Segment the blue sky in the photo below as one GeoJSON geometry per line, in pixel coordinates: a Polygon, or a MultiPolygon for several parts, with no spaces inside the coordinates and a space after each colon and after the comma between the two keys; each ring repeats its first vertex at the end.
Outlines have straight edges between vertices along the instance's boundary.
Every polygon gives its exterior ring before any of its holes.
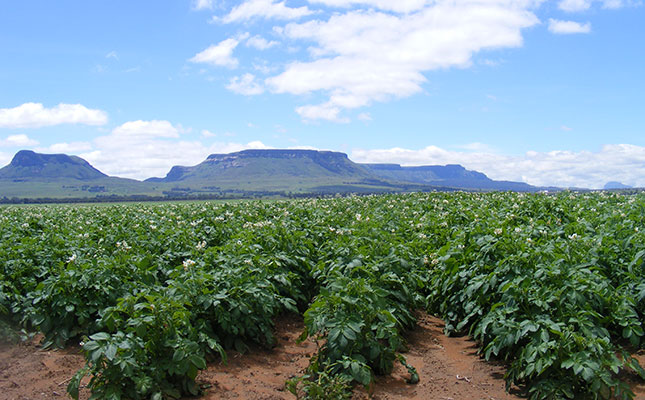
{"type": "Polygon", "coordinates": [[[342,151],[358,162],[393,162],[410,165],[459,163],[498,179],[518,180],[538,185],[601,187],[609,180],[645,187],[645,24],[645,8],[641,0],[246,0],[112,1],[108,2],[23,0],[2,2],[0,22],[0,165],[6,165],[16,151],[23,149],[80,155],[107,174],[139,179],[165,175],[172,165],[195,165],[209,154],[236,151],[246,148],[309,148],[342,151]]]}

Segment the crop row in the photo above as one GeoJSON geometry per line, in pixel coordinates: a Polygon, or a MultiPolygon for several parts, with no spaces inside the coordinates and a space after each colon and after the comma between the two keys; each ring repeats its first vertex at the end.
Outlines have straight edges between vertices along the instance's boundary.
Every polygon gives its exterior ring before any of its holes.
{"type": "Polygon", "coordinates": [[[273,346],[273,319],[282,312],[303,313],[306,328],[301,338],[311,337],[323,343],[305,375],[288,383],[292,392],[309,397],[348,397],[351,381],[368,385],[376,375],[389,373],[396,361],[408,367],[411,384],[422,379],[401,353],[405,348],[405,331],[416,325],[416,311],[424,309],[446,320],[446,334],[470,334],[478,341],[483,357],[507,360],[507,384],[525,388],[531,398],[633,398],[630,388],[619,379],[622,370],[645,374],[631,354],[642,346],[645,305],[645,197],[603,193],[591,194],[434,193],[233,204],[205,203],[150,205],[1,207],[0,211],[0,334],[15,326],[44,333],[44,345],[62,347],[71,341],[82,341],[88,364],[71,382],[69,392],[76,395],[81,377],[90,374],[93,397],[104,399],[177,398],[186,394],[200,394],[194,379],[207,362],[226,358],[226,349],[244,350],[252,343],[273,346]]]}

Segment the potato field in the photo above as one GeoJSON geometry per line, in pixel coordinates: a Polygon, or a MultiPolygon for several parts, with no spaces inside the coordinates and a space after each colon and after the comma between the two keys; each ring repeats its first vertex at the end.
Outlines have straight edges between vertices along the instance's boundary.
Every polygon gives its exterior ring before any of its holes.
{"type": "Polygon", "coordinates": [[[173,399],[201,393],[194,379],[209,362],[225,362],[227,349],[245,350],[250,344],[272,347],[275,317],[286,312],[304,315],[305,328],[301,338],[316,337],[322,344],[303,374],[284,383],[299,398],[350,398],[353,385],[369,385],[375,376],[390,373],[397,362],[408,368],[410,385],[424,379],[405,359],[405,332],[415,326],[417,311],[424,310],[446,321],[446,335],[470,334],[478,343],[482,357],[506,362],[506,382],[523,390],[530,399],[629,399],[634,396],[622,377],[627,372],[645,375],[633,354],[643,347],[645,304],[645,195],[564,192],[557,194],[477,193],[439,193],[387,195],[271,202],[136,204],[89,206],[0,207],[0,336],[7,340],[32,332],[42,332],[45,347],[61,347],[81,341],[87,364],[69,383],[68,392],[75,398],[82,377],[90,376],[89,386],[95,399],[173,399]]]}

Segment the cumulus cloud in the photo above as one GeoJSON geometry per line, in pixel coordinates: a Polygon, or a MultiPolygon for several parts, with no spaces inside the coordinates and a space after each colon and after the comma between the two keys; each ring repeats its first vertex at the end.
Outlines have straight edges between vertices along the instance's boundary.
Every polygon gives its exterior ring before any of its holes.
{"type": "Polygon", "coordinates": [[[357,162],[384,163],[398,163],[404,165],[433,165],[460,164],[467,168],[486,173],[491,179],[521,181],[538,186],[578,187],[591,188],[602,188],[607,181],[618,181],[636,187],[645,187],[645,147],[627,144],[612,144],[603,146],[598,152],[584,151],[577,152],[567,151],[542,152],[530,151],[521,156],[511,156],[485,151],[451,151],[434,146],[430,146],[419,150],[396,148],[376,150],[354,150],[351,154],[351,159],[357,162]]]}
{"type": "Polygon", "coordinates": [[[357,118],[361,121],[366,122],[372,121],[372,118],[370,113],[364,112],[366,113],[360,113],[357,118]]]}
{"type": "Polygon", "coordinates": [[[12,158],[12,155],[7,153],[1,152],[0,153],[0,168],[5,166],[9,164],[12,158]]]}
{"type": "Polygon", "coordinates": [[[329,103],[325,104],[317,105],[311,105],[301,106],[296,108],[296,112],[306,121],[325,120],[333,122],[344,123],[348,123],[350,119],[339,117],[341,109],[329,103]]]}
{"type": "Polygon", "coordinates": [[[583,11],[589,9],[591,6],[592,0],[561,0],[558,5],[559,8],[564,11],[573,12],[583,11]]]}
{"type": "Polygon", "coordinates": [[[65,124],[80,124],[97,126],[106,124],[108,120],[107,114],[103,111],[95,109],[90,109],[80,104],[60,104],[51,108],[46,108],[40,103],[25,103],[21,105],[13,108],[0,108],[0,128],[37,128],[65,124]]]}
{"type": "Polygon", "coordinates": [[[255,18],[290,20],[297,19],[312,14],[311,10],[305,6],[295,8],[287,7],[284,1],[280,2],[273,0],[248,0],[235,7],[226,16],[219,18],[215,16],[214,20],[229,23],[245,21],[255,18]]]}
{"type": "Polygon", "coordinates": [[[588,22],[583,24],[573,21],[566,21],[553,19],[549,19],[549,25],[548,29],[551,33],[560,34],[568,34],[587,33],[591,33],[591,23],[588,22]]]}
{"type": "Polygon", "coordinates": [[[29,147],[33,146],[38,145],[39,142],[30,138],[24,134],[19,134],[17,135],[11,135],[4,139],[0,139],[0,147],[29,147]]]}
{"type": "Polygon", "coordinates": [[[189,61],[193,63],[203,63],[215,66],[221,66],[233,69],[238,66],[239,62],[233,55],[233,52],[240,42],[237,38],[230,38],[222,41],[217,44],[209,46],[208,48],[200,52],[190,59],[189,61]]]}
{"type": "Polygon", "coordinates": [[[195,0],[193,3],[193,9],[196,10],[212,9],[213,7],[213,0],[195,0]]]}
{"type": "Polygon", "coordinates": [[[264,90],[263,86],[255,80],[255,75],[247,73],[239,77],[233,77],[230,81],[226,88],[232,92],[248,96],[262,94],[264,90]]]}
{"type": "MultiPolygon", "coordinates": [[[[592,0],[560,0],[557,7],[564,11],[569,12],[578,12],[585,11],[591,8],[594,1],[592,0]]],[[[602,8],[611,9],[615,9],[620,8],[628,4],[634,3],[633,1],[613,0],[597,0],[594,2],[601,3],[602,8]]]]}
{"type": "Polygon", "coordinates": [[[309,0],[310,3],[317,3],[332,7],[341,7],[345,8],[357,5],[361,5],[375,8],[388,11],[403,13],[407,13],[420,10],[427,4],[427,0],[398,0],[394,1],[390,0],[309,0]]]}
{"type": "Polygon", "coordinates": [[[262,37],[258,35],[251,37],[246,42],[247,46],[255,48],[259,50],[265,50],[275,46],[279,44],[277,41],[269,41],[262,37]]]}
{"type": "Polygon", "coordinates": [[[57,143],[45,148],[38,148],[37,151],[45,153],[68,154],[74,154],[91,150],[93,146],[88,142],[72,142],[68,143],[62,142],[64,143],[57,143]]]}
{"type": "MultiPolygon", "coordinates": [[[[246,143],[221,142],[205,145],[199,140],[183,140],[185,130],[179,125],[174,125],[168,121],[131,121],[123,124],[113,130],[110,134],[96,138],[91,144],[91,149],[87,149],[79,155],[101,171],[109,175],[135,179],[144,179],[155,176],[165,176],[173,165],[195,165],[205,159],[211,153],[225,153],[252,148],[268,148],[263,143],[257,141],[246,143]]],[[[211,137],[211,132],[202,131],[202,137],[211,137]]]]}
{"type": "Polygon", "coordinates": [[[394,6],[395,2],[365,1],[346,2],[325,0],[326,4],[339,6],[357,3],[383,7],[405,7],[416,12],[400,14],[394,14],[374,9],[351,9],[342,13],[335,13],[328,19],[316,19],[301,23],[292,23],[276,31],[289,39],[310,42],[311,61],[294,61],[287,65],[284,71],[267,79],[266,84],[273,92],[299,95],[317,93],[328,98],[320,105],[305,105],[295,110],[302,116],[313,120],[317,115],[326,120],[346,121],[339,114],[342,110],[363,107],[375,102],[410,96],[423,91],[422,85],[426,82],[425,72],[454,67],[462,68],[470,66],[475,53],[485,50],[522,46],[522,29],[536,25],[539,21],[530,8],[536,2],[519,0],[463,1],[405,2],[398,6],[394,6]]]}
{"type": "Polygon", "coordinates": [[[115,138],[134,137],[139,137],[178,138],[182,129],[180,126],[173,126],[169,121],[161,120],[154,120],[148,121],[139,120],[135,121],[129,121],[115,128],[112,133],[115,138]]]}

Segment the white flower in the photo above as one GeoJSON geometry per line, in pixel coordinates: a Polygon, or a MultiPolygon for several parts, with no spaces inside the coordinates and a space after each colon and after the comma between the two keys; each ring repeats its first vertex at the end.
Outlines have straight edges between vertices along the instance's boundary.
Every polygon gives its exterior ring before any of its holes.
{"type": "Polygon", "coordinates": [[[187,269],[195,265],[195,261],[194,261],[190,259],[187,259],[182,262],[184,270],[189,270],[187,269]]]}
{"type": "Polygon", "coordinates": [[[124,251],[130,250],[131,248],[126,241],[122,241],[124,242],[118,242],[116,243],[116,247],[121,249],[124,251]]]}
{"type": "Polygon", "coordinates": [[[494,231],[495,235],[501,235],[503,232],[504,231],[500,228],[496,228],[494,231]]]}
{"type": "Polygon", "coordinates": [[[69,257],[67,261],[69,263],[70,263],[74,262],[77,258],[76,254],[71,254],[73,255],[69,257]]]}
{"type": "Polygon", "coordinates": [[[517,226],[514,230],[515,233],[519,233],[521,232],[521,228],[518,227],[517,226]]]}
{"type": "Polygon", "coordinates": [[[578,237],[577,233],[573,233],[573,234],[568,236],[568,238],[572,240],[576,240],[578,237]]]}
{"type": "Polygon", "coordinates": [[[196,246],[196,249],[199,251],[204,249],[205,248],[207,244],[206,241],[201,241],[203,242],[199,242],[196,246]]]}

